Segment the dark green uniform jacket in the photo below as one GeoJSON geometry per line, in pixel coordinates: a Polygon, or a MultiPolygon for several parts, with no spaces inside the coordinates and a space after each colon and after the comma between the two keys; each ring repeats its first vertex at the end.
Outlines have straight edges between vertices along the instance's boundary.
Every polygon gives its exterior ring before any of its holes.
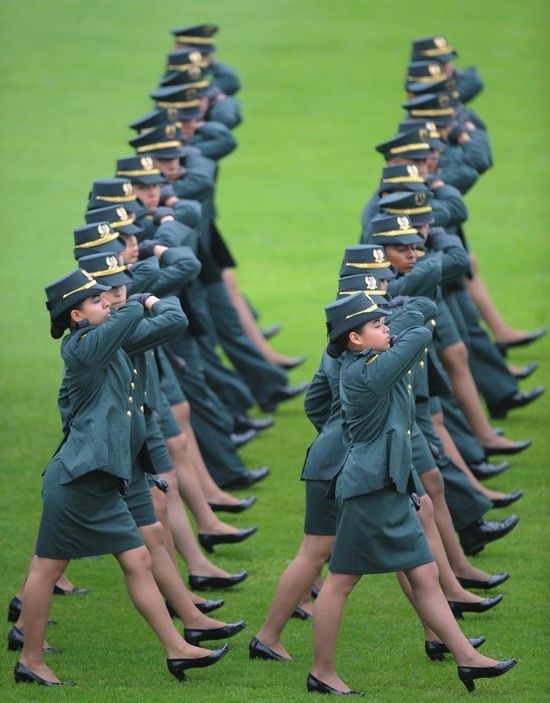
{"type": "Polygon", "coordinates": [[[57,454],[63,465],[62,483],[67,483],[91,471],[100,470],[129,481],[131,475],[130,432],[132,405],[128,400],[132,393],[131,385],[134,381],[134,370],[121,346],[128,340],[143,318],[144,310],[140,303],[131,302],[124,306],[98,327],[87,326],[79,328],[63,339],[61,353],[65,366],[64,380],[67,394],[67,405],[70,409],[70,421],[67,428],[68,434],[57,454]]]}
{"type": "Polygon", "coordinates": [[[346,352],[343,359],[340,384],[340,392],[345,435],[351,445],[338,481],[338,489],[342,499],[363,495],[392,484],[399,493],[408,493],[412,457],[411,442],[411,432],[414,416],[412,388],[406,379],[407,372],[421,357],[431,338],[431,332],[423,327],[424,319],[421,313],[411,310],[408,314],[412,326],[397,336],[392,347],[379,355],[369,350],[360,353],[346,352]]]}

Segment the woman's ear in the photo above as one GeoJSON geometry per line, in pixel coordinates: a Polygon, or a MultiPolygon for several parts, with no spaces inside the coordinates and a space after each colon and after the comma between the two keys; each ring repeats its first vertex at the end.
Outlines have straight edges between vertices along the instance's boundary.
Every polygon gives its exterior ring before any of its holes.
{"type": "Polygon", "coordinates": [[[72,309],[70,313],[70,317],[71,321],[76,323],[82,320],[84,317],[81,311],[80,310],[75,308],[76,309],[72,309]]]}

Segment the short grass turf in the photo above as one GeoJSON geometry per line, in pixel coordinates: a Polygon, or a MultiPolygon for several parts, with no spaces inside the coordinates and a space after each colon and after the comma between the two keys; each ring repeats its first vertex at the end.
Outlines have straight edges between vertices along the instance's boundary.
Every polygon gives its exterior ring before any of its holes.
{"type": "MultiPolygon", "coordinates": [[[[130,155],[128,123],[151,108],[146,94],[155,86],[171,43],[168,27],[212,20],[221,25],[218,56],[239,69],[245,122],[238,130],[239,150],[222,165],[218,200],[224,234],[238,257],[240,283],[262,313],[262,323],[284,322],[284,331],[273,343],[284,353],[308,353],[308,364],[291,374],[295,381],[311,377],[324,345],[322,306],[334,296],[337,269],[344,246],[357,242],[360,210],[377,184],[382,163],[372,146],[393,134],[401,114],[402,86],[410,38],[441,31],[460,52],[459,66],[478,65],[487,87],[473,106],[488,123],[496,162],[467,198],[471,218],[467,230],[498,306],[512,324],[529,330],[548,323],[548,171],[548,5],[542,1],[414,2],[304,0],[162,3],[67,0],[1,0],[1,51],[2,257],[0,464],[2,468],[0,596],[6,607],[24,573],[40,514],[40,475],[59,439],[56,392],[61,370],[57,343],[49,339],[43,285],[72,268],[72,229],[82,224],[87,193],[94,179],[112,176],[115,158],[130,155]]],[[[218,614],[228,620],[246,617],[248,630],[233,640],[230,655],[213,669],[192,671],[183,689],[168,675],[159,645],[129,604],[114,559],[73,562],[68,576],[93,590],[87,598],[54,598],[53,615],[61,623],[48,631],[49,640],[66,651],[51,662],[59,676],[78,678],[78,688],[53,692],[11,683],[15,654],[0,653],[1,700],[133,701],[278,702],[308,700],[304,682],[311,662],[310,622],[290,621],[283,640],[296,659],[285,665],[247,661],[247,644],[267,610],[278,577],[295,552],[302,533],[303,488],[298,479],[304,453],[314,434],[298,400],[279,408],[276,426],[241,452],[249,466],[269,464],[273,477],[255,489],[257,507],[232,521],[239,526],[257,522],[260,533],[245,544],[218,548],[214,560],[231,571],[248,568],[250,580],[224,595],[228,604],[218,614]]],[[[498,608],[480,616],[468,615],[462,623],[465,633],[488,637],[483,651],[497,657],[517,656],[521,663],[509,676],[478,684],[482,701],[541,701],[548,698],[548,401],[544,398],[502,423],[511,438],[532,437],[533,448],[513,460],[513,468],[492,483],[501,490],[522,488],[526,495],[514,508],[522,522],[509,537],[488,547],[474,562],[491,572],[510,570],[513,578],[500,589],[506,598],[498,608]]],[[[376,701],[451,701],[466,696],[451,661],[435,665],[423,655],[421,630],[391,575],[364,579],[350,598],[338,646],[338,667],[344,679],[376,701]]],[[[514,362],[541,361],[534,383],[549,383],[548,340],[511,354],[514,362]]]]}

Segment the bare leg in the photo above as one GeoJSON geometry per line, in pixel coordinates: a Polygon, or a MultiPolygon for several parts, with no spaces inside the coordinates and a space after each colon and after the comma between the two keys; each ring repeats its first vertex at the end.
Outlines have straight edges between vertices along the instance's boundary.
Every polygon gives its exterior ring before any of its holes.
{"type": "Polygon", "coordinates": [[[475,303],[479,311],[481,316],[493,334],[496,340],[501,341],[512,341],[521,339],[527,336],[529,332],[522,330],[517,330],[509,325],[499,313],[491,296],[479,273],[477,261],[476,257],[470,253],[470,259],[472,263],[472,270],[474,274],[471,279],[466,278],[466,283],[471,296],[475,303]]]}
{"type": "Polygon", "coordinates": [[[188,402],[184,402],[170,407],[171,408],[187,440],[187,450],[192,469],[193,469],[201,486],[207,501],[211,503],[216,503],[226,505],[237,505],[240,501],[230,494],[222,490],[213,480],[204,462],[193,431],[190,421],[190,407],[188,402]]]}
{"type": "MultiPolygon", "coordinates": [[[[168,519],[174,543],[177,551],[182,557],[186,563],[188,571],[192,575],[228,577],[229,573],[219,568],[206,558],[199,546],[175,485],[166,495],[166,499],[168,519]]],[[[175,482],[174,471],[164,476],[169,483],[175,482]]]]}
{"type": "Polygon", "coordinates": [[[486,447],[506,447],[514,445],[513,441],[495,434],[483,410],[477,388],[468,365],[468,352],[464,343],[460,342],[449,346],[440,351],[440,357],[449,376],[455,398],[463,411],[474,433],[482,445],[486,447]]]}
{"type": "Polygon", "coordinates": [[[428,495],[421,497],[421,508],[418,515],[425,532],[433,556],[438,569],[440,586],[447,600],[451,600],[463,602],[480,602],[484,599],[469,592],[460,585],[453,571],[446,553],[440,532],[436,523],[436,512],[440,513],[438,517],[446,529],[450,529],[452,536],[456,539],[450,516],[443,494],[443,483],[439,469],[419,475],[428,495]],[[446,522],[447,518],[451,526],[446,522]]]}
{"type": "Polygon", "coordinates": [[[313,635],[314,657],[311,673],[323,682],[338,690],[346,692],[349,688],[336,673],[334,656],[337,638],[346,601],[349,594],[360,579],[360,575],[337,574],[329,571],[315,604],[313,620],[313,635]]]}
{"type": "Polygon", "coordinates": [[[169,602],[186,628],[213,629],[219,627],[223,627],[225,623],[211,618],[199,611],[193,603],[177,569],[174,565],[164,545],[163,534],[163,528],[160,522],[140,528],[140,532],[151,557],[152,570],[153,576],[161,593],[169,602]]]}
{"type": "Polygon", "coordinates": [[[35,555],[32,559],[23,591],[23,608],[22,615],[27,623],[23,650],[19,661],[37,675],[48,681],[59,681],[45,662],[43,652],[43,646],[49,611],[51,603],[53,587],[62,574],[69,562],[68,560],[51,559],[39,557],[35,555]]]}
{"type": "Polygon", "coordinates": [[[197,524],[198,531],[202,533],[219,534],[236,534],[237,529],[219,519],[209,506],[201,486],[198,480],[187,450],[187,435],[181,435],[169,438],[166,443],[168,447],[177,478],[177,482],[180,494],[191,512],[197,524]]]}
{"type": "Polygon", "coordinates": [[[296,607],[300,602],[304,594],[309,592],[323,565],[330,554],[334,543],[334,536],[321,536],[305,534],[297,555],[285,570],[279,580],[271,606],[264,622],[258,631],[256,636],[261,642],[280,655],[289,658],[289,654],[280,641],[282,632],[296,607]]]}
{"type": "Polygon", "coordinates": [[[271,348],[264,337],[239,289],[235,274],[232,269],[224,269],[222,273],[222,277],[230,297],[231,301],[237,312],[242,326],[245,332],[265,359],[276,364],[283,364],[290,361],[290,358],[271,349],[271,348]]]}
{"type": "Polygon", "coordinates": [[[161,595],[155,583],[151,570],[151,560],[147,550],[144,546],[120,553],[115,555],[123,571],[127,589],[134,605],[158,637],[165,651],[167,658],[197,658],[208,655],[209,650],[188,644],[178,632],[171,620],[161,595]]]}
{"type": "Polygon", "coordinates": [[[437,567],[433,561],[427,564],[406,570],[405,574],[412,588],[414,601],[418,612],[423,620],[452,653],[458,665],[466,665],[480,667],[486,667],[495,665],[497,661],[484,656],[473,648],[458,626],[438,582],[437,567]]]}
{"type": "MultiPolygon", "coordinates": [[[[409,601],[416,612],[416,604],[414,600],[412,589],[408,580],[404,573],[405,572],[397,572],[396,575],[400,586],[405,596],[409,601]]],[[[437,641],[438,639],[434,632],[423,622],[419,613],[417,613],[424,632],[424,639],[427,641],[437,641]]]]}
{"type": "Polygon", "coordinates": [[[467,476],[472,486],[490,500],[501,498],[504,494],[501,492],[490,489],[480,482],[473,474],[464,460],[445,426],[443,413],[436,413],[432,415],[432,420],[435,429],[444,446],[445,453],[459,469],[463,471],[467,476]]]}

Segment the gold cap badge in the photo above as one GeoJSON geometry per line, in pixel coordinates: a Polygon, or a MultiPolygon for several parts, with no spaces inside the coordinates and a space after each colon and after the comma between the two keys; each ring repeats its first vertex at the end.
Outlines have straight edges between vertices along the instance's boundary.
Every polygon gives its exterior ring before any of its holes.
{"type": "Polygon", "coordinates": [[[364,281],[365,279],[365,284],[368,290],[375,290],[377,286],[377,282],[375,277],[370,275],[366,275],[364,281]]]}
{"type": "Polygon", "coordinates": [[[373,252],[373,256],[374,260],[378,263],[383,263],[385,259],[384,251],[381,249],[374,249],[373,252]]]}
{"type": "Polygon", "coordinates": [[[404,230],[406,229],[410,229],[411,227],[410,222],[408,218],[404,216],[400,216],[398,217],[397,218],[397,223],[400,229],[404,230]]]}
{"type": "Polygon", "coordinates": [[[420,206],[425,204],[426,202],[426,193],[422,192],[418,193],[415,193],[414,197],[414,201],[416,205],[420,206]]]}
{"type": "Polygon", "coordinates": [[[110,234],[111,230],[109,225],[105,223],[101,223],[103,224],[98,225],[97,229],[101,239],[102,238],[103,238],[110,234]]]}
{"type": "Polygon", "coordinates": [[[153,160],[150,156],[145,156],[140,159],[140,162],[142,166],[145,170],[152,170],[154,166],[153,160]]]}
{"type": "Polygon", "coordinates": [[[116,256],[107,256],[106,259],[106,264],[109,270],[110,269],[117,268],[119,264],[119,263],[116,256]]]}
{"type": "Polygon", "coordinates": [[[131,183],[123,183],[122,186],[123,191],[125,195],[132,195],[133,193],[133,189],[131,183]]]}

